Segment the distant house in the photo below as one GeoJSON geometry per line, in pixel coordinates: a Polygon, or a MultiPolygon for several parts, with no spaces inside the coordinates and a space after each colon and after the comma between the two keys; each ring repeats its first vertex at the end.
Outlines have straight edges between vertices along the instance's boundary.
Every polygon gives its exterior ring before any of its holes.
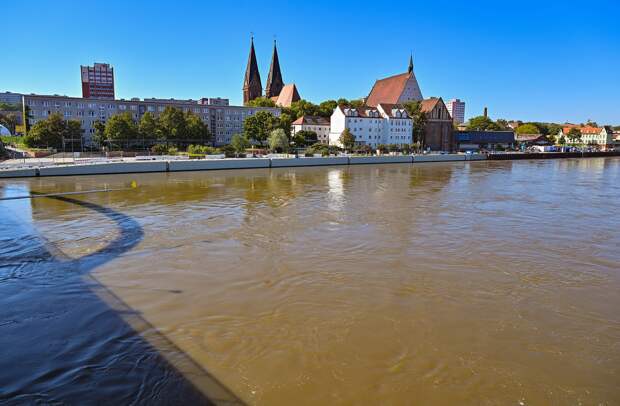
{"type": "Polygon", "coordinates": [[[494,150],[500,148],[504,149],[513,147],[515,142],[515,133],[512,131],[458,131],[456,134],[456,139],[458,143],[458,151],[475,151],[483,149],[488,150],[494,150]]]}
{"type": "Polygon", "coordinates": [[[581,134],[581,139],[579,143],[581,144],[597,146],[603,150],[612,149],[614,144],[613,135],[613,129],[608,126],[600,127],[569,125],[565,125],[559,133],[557,137],[564,136],[567,142],[571,142],[568,137],[568,135],[571,129],[576,128],[580,130],[581,134]]]}
{"type": "Polygon", "coordinates": [[[305,115],[295,120],[292,124],[292,131],[293,135],[300,131],[314,131],[317,135],[318,142],[324,144],[328,144],[329,140],[330,124],[330,120],[326,118],[318,116],[309,116],[305,115]]]}

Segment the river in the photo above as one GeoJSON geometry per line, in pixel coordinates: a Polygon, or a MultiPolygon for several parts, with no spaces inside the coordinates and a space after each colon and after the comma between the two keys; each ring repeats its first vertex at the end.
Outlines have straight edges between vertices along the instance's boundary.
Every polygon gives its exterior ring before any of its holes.
{"type": "Polygon", "coordinates": [[[16,403],[200,404],[233,402],[261,405],[372,404],[513,404],[620,404],[620,157],[557,160],[378,165],[70,177],[0,180],[0,194],[4,197],[110,188],[123,190],[63,197],[0,201],[0,401],[16,403]]]}

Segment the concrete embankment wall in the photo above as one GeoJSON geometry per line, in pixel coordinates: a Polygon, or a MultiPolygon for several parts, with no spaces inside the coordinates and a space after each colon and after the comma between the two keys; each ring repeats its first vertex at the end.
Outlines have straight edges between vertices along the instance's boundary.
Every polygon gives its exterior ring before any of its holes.
{"type": "Polygon", "coordinates": [[[415,164],[419,163],[440,162],[475,161],[486,160],[544,159],[567,158],[598,157],[620,156],[620,152],[587,152],[585,153],[535,153],[513,154],[459,154],[400,156],[368,156],[346,157],[270,158],[247,158],[225,159],[153,161],[118,162],[91,164],[60,165],[36,168],[21,168],[0,170],[0,178],[7,178],[45,176],[64,176],[131,173],[193,171],[264,168],[274,168],[315,166],[403,163],[415,164]]]}
{"type": "Polygon", "coordinates": [[[536,159],[548,159],[571,158],[603,157],[620,156],[620,152],[614,151],[608,152],[556,152],[534,153],[521,153],[489,154],[487,159],[492,160],[513,160],[536,159]]]}
{"type": "Polygon", "coordinates": [[[264,158],[238,158],[236,159],[199,160],[181,160],[169,161],[168,164],[169,171],[191,171],[212,170],[235,169],[266,168],[270,168],[270,159],[264,158]]]}

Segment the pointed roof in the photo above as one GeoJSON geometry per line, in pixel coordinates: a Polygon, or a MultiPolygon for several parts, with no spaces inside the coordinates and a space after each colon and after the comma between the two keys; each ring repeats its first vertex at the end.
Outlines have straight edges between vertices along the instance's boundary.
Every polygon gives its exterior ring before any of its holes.
{"type": "Polygon", "coordinates": [[[246,69],[244,81],[244,88],[248,88],[253,85],[258,84],[262,88],[261,80],[256,57],[255,52],[253,41],[253,36],[251,39],[251,46],[246,69]]]}
{"type": "Polygon", "coordinates": [[[279,95],[284,85],[280,68],[279,59],[277,49],[276,42],[274,39],[274,44],[272,57],[271,64],[266,84],[265,93],[265,97],[269,98],[274,97],[279,95]]]}
{"type": "Polygon", "coordinates": [[[290,107],[292,103],[300,100],[301,98],[298,92],[295,84],[286,84],[282,89],[278,97],[276,102],[276,106],[283,107],[290,107]]]}
{"type": "Polygon", "coordinates": [[[403,73],[386,78],[377,80],[374,85],[367,99],[366,104],[370,106],[375,106],[380,103],[387,103],[394,104],[398,103],[400,97],[403,92],[405,86],[411,75],[410,73],[403,73]]]}
{"type": "Polygon", "coordinates": [[[410,57],[408,69],[408,73],[412,73],[413,71],[413,58],[411,53],[410,57]]]}

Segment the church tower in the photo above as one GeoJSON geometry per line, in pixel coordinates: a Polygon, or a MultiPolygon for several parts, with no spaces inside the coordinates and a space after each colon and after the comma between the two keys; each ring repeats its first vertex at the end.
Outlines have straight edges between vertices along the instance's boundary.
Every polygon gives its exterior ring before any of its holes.
{"type": "Polygon", "coordinates": [[[272,58],[269,72],[266,84],[265,95],[267,98],[278,97],[280,94],[284,85],[281,72],[280,67],[276,44],[276,42],[274,39],[274,45],[272,58]]]}
{"type": "Polygon", "coordinates": [[[246,69],[243,87],[243,103],[245,104],[251,100],[255,99],[262,96],[262,85],[253,43],[253,38],[252,36],[250,52],[246,69]]]}

